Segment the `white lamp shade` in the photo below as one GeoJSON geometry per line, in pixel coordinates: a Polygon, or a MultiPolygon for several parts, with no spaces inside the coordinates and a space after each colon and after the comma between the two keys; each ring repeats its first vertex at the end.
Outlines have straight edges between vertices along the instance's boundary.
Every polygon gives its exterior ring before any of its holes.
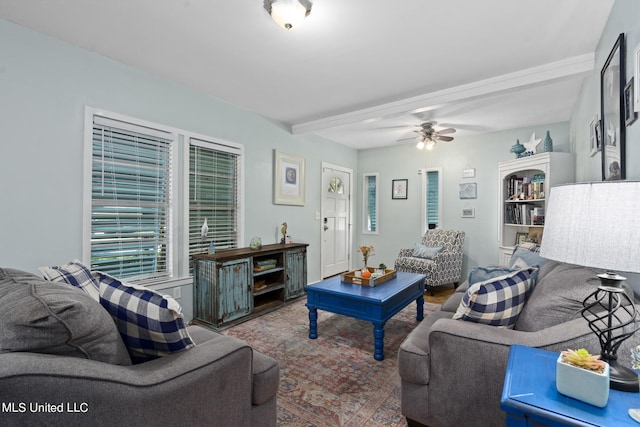
{"type": "Polygon", "coordinates": [[[297,0],[277,0],[271,4],[271,15],[274,21],[283,29],[289,29],[297,27],[304,19],[307,13],[307,9],[297,0]]]}
{"type": "Polygon", "coordinates": [[[551,189],[545,215],[545,224],[540,255],[545,258],[568,263],[619,272],[640,272],[640,188],[640,182],[626,181],[586,183],[558,186],[551,189]]]}

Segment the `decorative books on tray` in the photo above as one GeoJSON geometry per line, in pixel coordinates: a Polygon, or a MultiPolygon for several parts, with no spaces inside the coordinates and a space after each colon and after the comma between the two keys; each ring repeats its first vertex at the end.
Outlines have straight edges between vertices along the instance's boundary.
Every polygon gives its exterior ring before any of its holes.
{"type": "Polygon", "coordinates": [[[254,262],[254,272],[259,272],[268,270],[273,269],[277,267],[277,260],[273,259],[267,259],[263,260],[259,260],[254,262]]]}
{"type": "Polygon", "coordinates": [[[381,274],[376,273],[376,269],[368,267],[368,269],[373,275],[369,278],[357,277],[355,272],[360,272],[361,270],[350,271],[341,275],[342,282],[350,283],[360,285],[372,287],[378,286],[389,280],[393,279],[397,276],[397,272],[394,270],[387,269],[381,274]]]}

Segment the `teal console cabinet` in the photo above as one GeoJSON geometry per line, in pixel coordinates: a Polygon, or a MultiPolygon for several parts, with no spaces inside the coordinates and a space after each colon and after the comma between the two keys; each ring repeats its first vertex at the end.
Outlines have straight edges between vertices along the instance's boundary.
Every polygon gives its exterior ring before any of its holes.
{"type": "Polygon", "coordinates": [[[307,282],[306,252],[307,244],[274,244],[264,246],[260,249],[242,248],[218,251],[214,254],[199,254],[193,256],[194,266],[194,323],[214,329],[218,329],[275,309],[291,299],[304,295],[307,282]]]}

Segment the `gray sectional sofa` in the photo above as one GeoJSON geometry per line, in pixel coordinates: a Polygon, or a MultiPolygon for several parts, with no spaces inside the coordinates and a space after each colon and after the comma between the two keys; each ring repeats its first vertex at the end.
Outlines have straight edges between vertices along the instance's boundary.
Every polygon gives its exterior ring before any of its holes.
{"type": "MultiPolygon", "coordinates": [[[[426,317],[408,336],[402,344],[399,354],[399,374],[401,378],[401,411],[411,425],[423,425],[431,427],[472,427],[505,426],[506,418],[499,406],[510,345],[517,344],[558,352],[570,348],[585,348],[596,354],[600,352],[598,340],[580,314],[582,302],[600,283],[596,276],[599,272],[588,268],[546,260],[540,269],[535,286],[530,293],[513,329],[498,327],[461,320],[452,319],[468,286],[467,281],[443,304],[440,310],[426,317]]],[[[618,353],[620,362],[631,368],[630,348],[640,343],[640,334],[623,343],[618,353]]],[[[634,300],[633,291],[625,283],[625,292],[634,300]]]]}
{"type": "Polygon", "coordinates": [[[62,425],[66,426],[151,425],[276,426],[276,398],[279,382],[279,367],[277,361],[254,350],[242,341],[196,326],[187,327],[196,347],[138,364],[131,364],[114,322],[101,305],[81,290],[68,285],[45,281],[37,276],[16,270],[0,268],[0,425],[62,425]]]}

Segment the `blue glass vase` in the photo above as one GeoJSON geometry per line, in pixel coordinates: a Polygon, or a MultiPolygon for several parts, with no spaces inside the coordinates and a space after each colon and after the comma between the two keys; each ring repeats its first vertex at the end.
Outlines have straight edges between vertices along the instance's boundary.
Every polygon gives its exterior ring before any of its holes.
{"type": "Polygon", "coordinates": [[[543,148],[544,152],[552,152],[553,150],[553,142],[550,136],[550,132],[548,130],[546,133],[546,136],[544,140],[544,144],[543,148]]]}

